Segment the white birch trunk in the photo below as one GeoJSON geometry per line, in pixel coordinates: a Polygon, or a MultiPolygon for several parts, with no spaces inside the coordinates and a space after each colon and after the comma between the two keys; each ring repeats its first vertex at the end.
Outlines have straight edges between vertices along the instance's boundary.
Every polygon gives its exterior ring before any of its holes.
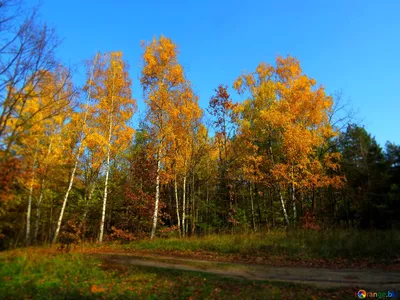
{"type": "Polygon", "coordinates": [[[157,165],[156,184],[156,191],[155,204],[153,218],[153,222],[151,234],[151,239],[153,239],[154,238],[157,224],[158,214],[158,209],[160,193],[160,179],[161,159],[161,146],[159,147],[157,158],[157,165]]]}
{"type": "Polygon", "coordinates": [[[182,224],[183,236],[185,236],[187,231],[186,228],[185,223],[186,213],[186,176],[185,174],[183,181],[183,200],[182,207],[183,205],[182,214],[182,224]]]}
{"type": "Polygon", "coordinates": [[[175,192],[176,206],[176,210],[178,225],[179,234],[181,237],[181,226],[179,210],[179,200],[178,196],[177,179],[175,175],[175,192]]]}
{"type": "Polygon", "coordinates": [[[111,99],[111,109],[109,117],[109,131],[108,135],[107,154],[107,159],[106,176],[105,181],[104,196],[103,200],[102,217],[100,225],[100,228],[99,243],[102,243],[104,231],[105,218],[106,210],[107,195],[108,189],[108,184],[110,165],[110,160],[111,142],[112,132],[113,118],[114,92],[114,88],[115,78],[116,74],[114,72],[113,79],[113,83],[111,99]]]}
{"type": "Polygon", "coordinates": [[[79,160],[79,152],[77,156],[78,159],[76,159],[74,167],[69,181],[69,185],[66,193],[64,197],[63,203],[59,218],[57,224],[57,225],[56,231],[52,242],[54,245],[57,241],[60,230],[63,217],[69,194],[72,188],[73,184],[74,178],[79,160]]]}
{"type": "Polygon", "coordinates": [[[107,155],[107,164],[106,171],[105,184],[103,201],[102,216],[101,222],[100,224],[100,228],[99,243],[102,243],[104,231],[105,218],[106,208],[107,197],[108,187],[108,183],[110,164],[110,150],[111,144],[110,146],[111,140],[111,131],[112,131],[111,127],[111,123],[110,121],[109,132],[108,146],[107,155]]]}
{"type": "Polygon", "coordinates": [[[26,234],[26,245],[29,245],[30,243],[30,228],[31,216],[32,198],[33,190],[33,186],[34,174],[31,179],[31,183],[29,189],[28,204],[27,215],[26,234]]]}
{"type": "Polygon", "coordinates": [[[34,161],[33,159],[32,170],[32,175],[30,184],[29,189],[28,202],[27,215],[26,234],[26,245],[29,245],[30,243],[30,227],[31,219],[32,201],[33,191],[33,187],[35,176],[35,170],[34,170],[37,158],[37,150],[35,147],[34,161]]]}
{"type": "Polygon", "coordinates": [[[280,200],[283,212],[287,225],[291,224],[289,222],[289,221],[287,213],[285,206],[284,200],[280,189],[279,187],[279,192],[280,200]]]}

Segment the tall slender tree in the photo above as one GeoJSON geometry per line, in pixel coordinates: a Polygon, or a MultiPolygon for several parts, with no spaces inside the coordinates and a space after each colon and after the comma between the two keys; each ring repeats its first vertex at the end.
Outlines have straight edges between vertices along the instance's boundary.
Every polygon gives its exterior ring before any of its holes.
{"type": "Polygon", "coordinates": [[[158,40],[155,38],[147,45],[143,44],[144,49],[143,60],[143,66],[141,78],[141,82],[145,95],[145,101],[148,106],[147,119],[150,124],[150,132],[152,139],[157,163],[156,180],[156,191],[151,238],[154,238],[158,219],[158,211],[160,196],[161,173],[163,165],[170,154],[168,150],[168,142],[173,140],[174,114],[178,114],[175,107],[173,99],[179,96],[182,86],[185,81],[182,67],[178,62],[178,53],[176,45],[168,38],[161,36],[158,40]]]}
{"type": "Polygon", "coordinates": [[[102,138],[101,144],[106,148],[105,167],[105,179],[102,212],[100,227],[99,242],[103,242],[104,229],[109,182],[110,168],[111,161],[117,154],[126,149],[133,137],[134,130],[128,124],[136,108],[136,101],[132,98],[131,85],[131,80],[127,71],[128,66],[123,57],[122,52],[112,52],[102,55],[99,59],[99,63],[95,69],[94,76],[92,83],[95,91],[93,97],[96,102],[95,109],[96,118],[94,122],[100,137],[102,138]]]}

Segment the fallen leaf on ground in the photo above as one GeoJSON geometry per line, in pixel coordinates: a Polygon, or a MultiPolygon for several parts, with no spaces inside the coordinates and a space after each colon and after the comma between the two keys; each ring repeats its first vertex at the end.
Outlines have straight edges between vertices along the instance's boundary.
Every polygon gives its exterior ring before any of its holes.
{"type": "Polygon", "coordinates": [[[101,286],[93,284],[94,285],[91,285],[90,289],[91,293],[98,293],[105,292],[105,288],[101,286]]]}

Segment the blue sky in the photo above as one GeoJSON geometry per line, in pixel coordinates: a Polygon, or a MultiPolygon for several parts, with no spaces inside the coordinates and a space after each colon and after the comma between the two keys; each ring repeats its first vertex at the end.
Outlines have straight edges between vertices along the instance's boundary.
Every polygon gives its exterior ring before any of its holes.
{"type": "MultiPolygon", "coordinates": [[[[273,64],[277,55],[292,55],[299,59],[305,73],[324,86],[329,94],[341,89],[345,100],[350,100],[352,109],[358,110],[357,118],[382,146],[388,140],[400,145],[400,57],[400,1],[357,0],[285,1],[189,1],[155,0],[143,1],[41,0],[40,16],[50,25],[55,27],[59,36],[64,40],[58,52],[65,64],[77,67],[76,82],[83,83],[83,70],[80,66],[84,60],[92,58],[96,51],[122,50],[130,65],[130,72],[133,82],[132,90],[142,112],[144,108],[141,89],[139,85],[141,48],[139,43],[163,34],[178,44],[181,53],[180,60],[200,99],[200,106],[205,108],[215,88],[221,83],[231,86],[235,78],[245,71],[253,71],[259,62],[264,61],[273,64]]],[[[243,100],[232,92],[232,98],[237,101],[243,100]]],[[[30,5],[38,2],[29,0],[30,5]]]]}

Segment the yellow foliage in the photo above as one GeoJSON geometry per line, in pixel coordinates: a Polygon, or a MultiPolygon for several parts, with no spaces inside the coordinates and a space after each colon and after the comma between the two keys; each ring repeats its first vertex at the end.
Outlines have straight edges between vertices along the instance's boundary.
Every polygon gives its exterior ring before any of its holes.
{"type": "Polygon", "coordinates": [[[246,177],[252,180],[265,180],[270,172],[274,181],[284,185],[291,184],[295,186],[301,183],[304,187],[322,185],[338,184],[342,180],[336,176],[328,176],[326,170],[338,170],[340,157],[337,153],[325,154],[319,158],[319,149],[323,148],[328,140],[337,134],[329,123],[328,113],[332,110],[332,98],[326,95],[323,86],[316,88],[316,81],[303,74],[299,61],[295,58],[289,56],[285,58],[277,56],[275,68],[264,63],[258,65],[255,72],[241,75],[234,83],[234,87],[240,94],[247,90],[250,94],[250,98],[237,108],[241,116],[239,120],[240,145],[245,153],[242,170],[246,177]],[[271,147],[262,151],[258,148],[252,146],[255,140],[271,147]],[[263,168],[265,176],[254,176],[263,168]],[[264,166],[260,165],[261,161],[264,166]]]}

